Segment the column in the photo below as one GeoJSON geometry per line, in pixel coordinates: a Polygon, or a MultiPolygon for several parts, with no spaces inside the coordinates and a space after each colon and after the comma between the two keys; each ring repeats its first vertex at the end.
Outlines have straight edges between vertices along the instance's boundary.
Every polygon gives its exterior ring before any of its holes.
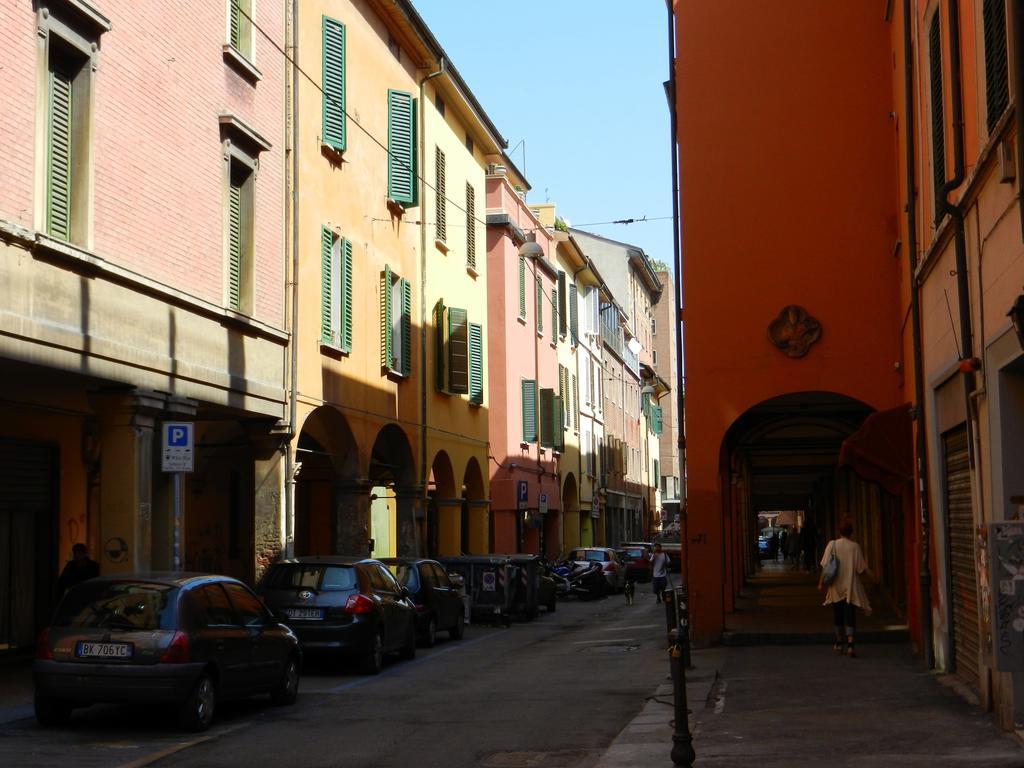
{"type": "Polygon", "coordinates": [[[166,393],[131,389],[112,392],[96,392],[89,398],[97,412],[100,437],[100,564],[102,573],[152,570],[152,476],[156,453],[154,443],[156,420],[166,404],[166,393]]]}
{"type": "Polygon", "coordinates": [[[369,538],[369,482],[350,479],[339,479],[334,484],[332,491],[333,520],[335,535],[334,552],[338,554],[366,557],[370,553],[369,538]]]}
{"type": "Polygon", "coordinates": [[[471,554],[489,554],[490,513],[488,500],[468,500],[469,512],[469,545],[471,554]]]}
{"type": "Polygon", "coordinates": [[[461,521],[462,499],[437,499],[436,504],[438,519],[437,523],[438,539],[437,543],[438,555],[443,557],[459,556],[461,552],[461,521]]]}

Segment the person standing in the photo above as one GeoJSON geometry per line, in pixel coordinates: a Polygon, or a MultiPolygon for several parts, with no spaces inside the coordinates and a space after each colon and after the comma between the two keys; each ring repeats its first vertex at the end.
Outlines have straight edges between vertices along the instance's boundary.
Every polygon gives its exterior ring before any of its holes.
{"type": "Polygon", "coordinates": [[[87,546],[80,542],[73,545],[72,550],[72,559],[67,563],[60,576],[57,583],[57,594],[59,600],[70,588],[82,582],[100,575],[99,564],[88,557],[87,546]]]}
{"type": "MultiPolygon", "coordinates": [[[[853,524],[849,518],[845,518],[839,527],[840,537],[827,544],[820,564],[824,568],[834,552],[839,561],[838,571],[826,594],[824,605],[832,605],[835,633],[834,652],[845,653],[852,658],[856,658],[855,643],[857,608],[863,609],[868,616],[872,611],[861,580],[861,574],[868,568],[859,544],[852,540],[853,524]],[[845,636],[845,650],[843,642],[845,636]]],[[[819,591],[824,588],[822,571],[818,584],[819,591]]]]}
{"type": "Polygon", "coordinates": [[[656,597],[658,603],[662,602],[662,595],[667,585],[667,578],[669,563],[670,562],[668,554],[662,551],[662,547],[660,543],[655,543],[653,547],[653,552],[648,555],[652,568],[652,589],[656,597]]]}

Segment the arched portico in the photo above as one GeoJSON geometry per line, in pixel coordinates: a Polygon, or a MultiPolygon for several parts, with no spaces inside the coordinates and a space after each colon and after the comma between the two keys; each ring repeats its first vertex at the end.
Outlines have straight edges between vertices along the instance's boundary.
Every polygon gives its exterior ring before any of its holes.
{"type": "Polygon", "coordinates": [[[396,424],[385,424],[378,433],[371,452],[368,472],[370,519],[369,529],[373,555],[378,557],[401,556],[412,556],[418,553],[416,514],[419,503],[415,467],[411,445],[405,432],[396,424]]]}

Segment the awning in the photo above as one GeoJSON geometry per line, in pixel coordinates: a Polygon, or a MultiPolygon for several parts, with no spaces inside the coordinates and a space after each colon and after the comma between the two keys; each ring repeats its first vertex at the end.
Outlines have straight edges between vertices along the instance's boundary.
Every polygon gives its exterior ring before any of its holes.
{"type": "Polygon", "coordinates": [[[912,433],[909,403],[899,407],[869,415],[860,428],[843,442],[840,451],[839,462],[840,466],[848,466],[862,478],[879,484],[891,493],[901,494],[905,483],[913,480],[912,433]]]}

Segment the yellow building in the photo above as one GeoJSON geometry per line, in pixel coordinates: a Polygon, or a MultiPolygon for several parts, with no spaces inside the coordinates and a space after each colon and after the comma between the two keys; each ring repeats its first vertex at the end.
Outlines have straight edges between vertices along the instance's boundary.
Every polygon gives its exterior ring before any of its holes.
{"type": "Polygon", "coordinates": [[[488,539],[487,492],[486,308],[484,174],[488,156],[496,156],[505,144],[410,2],[315,0],[303,6],[297,22],[297,62],[301,70],[293,107],[296,129],[291,243],[297,259],[295,286],[293,479],[286,518],[294,554],[337,553],[386,556],[426,553],[486,552],[488,539]]]}
{"type": "Polygon", "coordinates": [[[421,91],[420,155],[423,159],[421,189],[422,213],[420,321],[427,353],[423,371],[427,426],[422,449],[429,462],[423,469],[428,498],[427,553],[441,555],[488,552],[490,543],[487,366],[487,262],[485,176],[487,165],[498,160],[506,143],[442,52],[439,66],[428,75],[421,91]]]}

